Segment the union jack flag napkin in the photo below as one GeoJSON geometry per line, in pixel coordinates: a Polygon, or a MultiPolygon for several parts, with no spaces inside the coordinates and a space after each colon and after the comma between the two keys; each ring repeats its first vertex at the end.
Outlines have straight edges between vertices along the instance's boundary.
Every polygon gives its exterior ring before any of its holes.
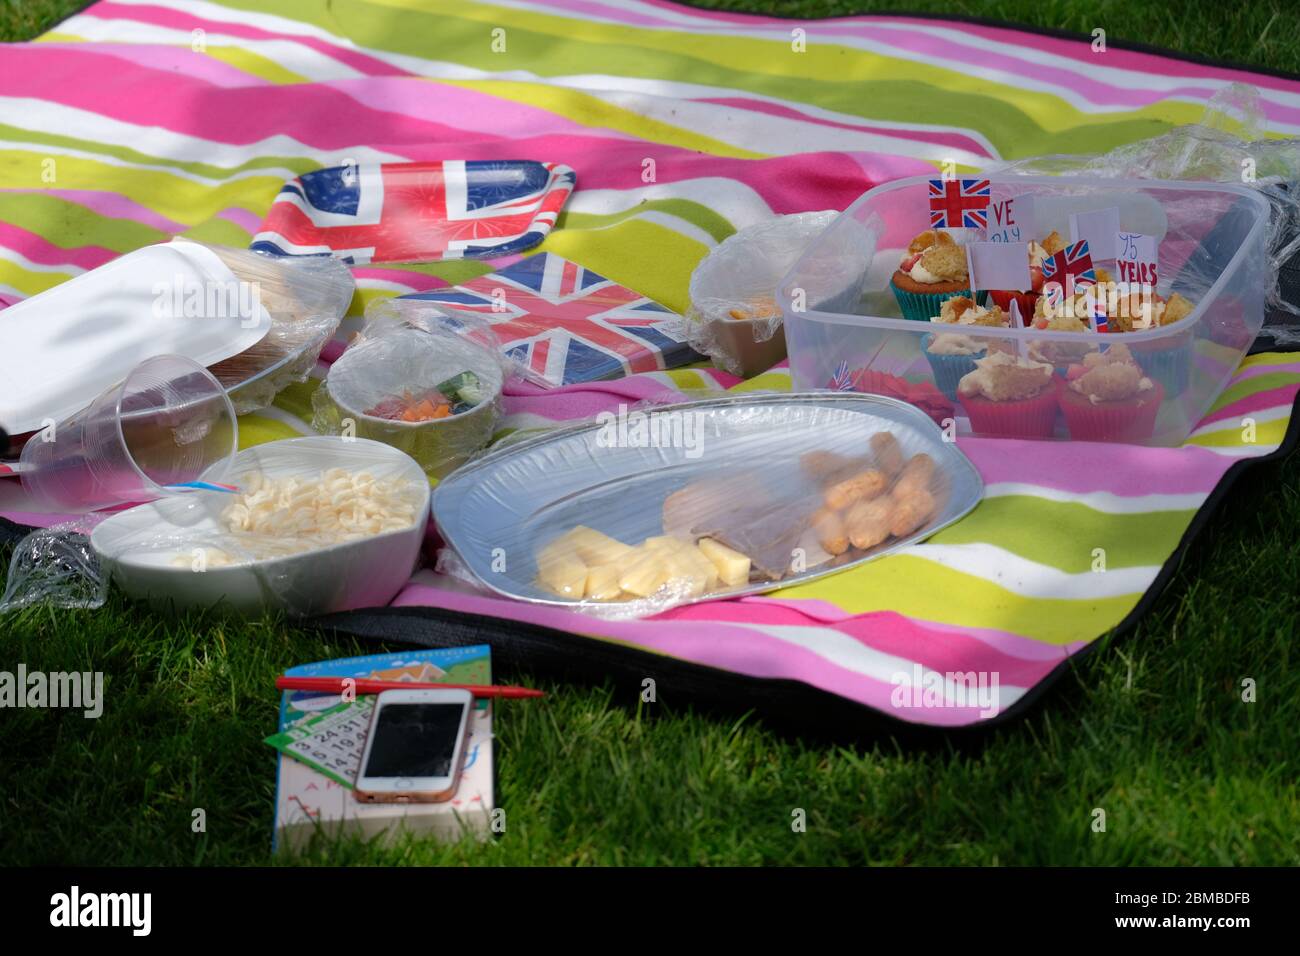
{"type": "Polygon", "coordinates": [[[450,311],[474,312],[490,322],[503,351],[523,368],[526,378],[548,387],[603,380],[641,372],[668,369],[701,359],[686,342],[682,318],[654,301],[557,255],[539,252],[502,270],[451,288],[402,296],[402,300],[426,300],[450,311]]]}
{"type": "Polygon", "coordinates": [[[988,227],[988,208],[991,197],[991,182],[987,179],[964,178],[951,180],[933,179],[928,181],[928,190],[931,228],[965,228],[983,230],[988,227]]]}
{"type": "Polygon", "coordinates": [[[289,181],[276,197],[249,248],[274,255],[331,255],[352,263],[430,261],[465,258],[489,258],[518,253],[543,241],[575,185],[576,175],[568,166],[532,161],[445,161],[347,165],[316,170],[289,181]]]}

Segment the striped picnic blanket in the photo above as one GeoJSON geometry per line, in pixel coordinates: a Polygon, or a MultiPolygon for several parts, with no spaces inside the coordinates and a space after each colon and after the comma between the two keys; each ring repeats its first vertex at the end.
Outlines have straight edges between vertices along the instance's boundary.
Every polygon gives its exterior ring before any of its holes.
{"type": "MultiPolygon", "coordinates": [[[[0,295],[9,301],[36,293],[128,250],[175,235],[245,247],[283,181],[314,168],[346,162],[509,158],[563,162],[577,170],[578,189],[541,249],[559,254],[682,311],[693,265],[732,231],[775,213],[842,207],[879,182],[930,171],[948,159],[964,166],[1055,152],[1099,151],[1200,119],[1206,99],[1232,81],[1253,82],[1272,133],[1300,133],[1300,82],[992,26],[897,16],[802,22],[709,13],[654,0],[445,0],[103,0],[34,42],[3,48],[0,73],[0,295]]],[[[423,570],[395,603],[522,621],[745,675],[793,679],[910,722],[955,726],[1005,713],[1064,662],[1133,612],[1230,466],[1283,445],[1300,381],[1300,355],[1253,355],[1183,449],[1153,449],[972,439],[961,442],[987,483],[987,498],[970,516],[917,547],[844,573],[761,597],[684,607],[649,620],[613,623],[483,596],[423,570]],[[985,679],[999,691],[990,701],[974,698],[965,683],[985,679]]],[[[509,397],[510,428],[584,417],[625,402],[720,390],[789,387],[782,369],[743,383],[718,371],[688,369],[551,392],[520,387],[509,397]]],[[[375,297],[437,288],[499,268],[502,261],[358,267],[354,317],[375,297]]],[[[244,444],[305,433],[315,379],[285,392],[275,406],[241,421],[244,444]]]]}

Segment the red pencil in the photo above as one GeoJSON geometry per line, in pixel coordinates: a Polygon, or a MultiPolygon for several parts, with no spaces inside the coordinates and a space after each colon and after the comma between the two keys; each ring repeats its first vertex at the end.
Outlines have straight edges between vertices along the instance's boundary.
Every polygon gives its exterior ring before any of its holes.
{"type": "Polygon", "coordinates": [[[475,697],[484,698],[490,697],[511,699],[544,697],[544,691],[517,686],[501,685],[472,685],[425,682],[393,681],[367,678],[307,677],[279,676],[276,681],[276,687],[281,690],[295,690],[342,694],[345,689],[345,682],[351,682],[351,689],[357,694],[377,694],[383,691],[398,689],[462,689],[471,691],[475,697]]]}

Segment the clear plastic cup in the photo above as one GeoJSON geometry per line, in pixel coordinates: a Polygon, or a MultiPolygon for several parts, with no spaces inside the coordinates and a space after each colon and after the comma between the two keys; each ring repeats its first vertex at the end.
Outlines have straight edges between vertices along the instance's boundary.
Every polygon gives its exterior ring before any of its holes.
{"type": "Polygon", "coordinates": [[[23,448],[19,472],[32,507],[45,512],[84,513],[119,504],[152,499],[181,490],[175,486],[194,481],[221,482],[237,449],[237,426],[234,409],[222,386],[206,368],[185,357],[162,354],[139,363],[123,382],[105,391],[88,408],[34,435],[23,448]]]}

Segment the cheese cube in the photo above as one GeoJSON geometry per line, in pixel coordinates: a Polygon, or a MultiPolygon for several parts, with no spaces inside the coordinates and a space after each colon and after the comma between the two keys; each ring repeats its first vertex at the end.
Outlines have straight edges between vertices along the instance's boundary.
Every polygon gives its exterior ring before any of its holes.
{"type": "Polygon", "coordinates": [[[562,597],[578,599],[585,594],[588,569],[586,565],[563,540],[559,539],[542,549],[537,555],[538,573],[538,580],[545,588],[562,597]]]}
{"type": "Polygon", "coordinates": [[[721,582],[730,587],[739,586],[748,583],[751,564],[750,558],[734,550],[711,538],[702,538],[698,543],[698,549],[715,565],[721,582]]]}
{"type": "Polygon", "coordinates": [[[618,564],[603,564],[589,569],[586,577],[585,598],[603,601],[616,599],[621,592],[620,581],[622,572],[618,564]]]}
{"type": "Polygon", "coordinates": [[[578,555],[589,567],[611,564],[628,554],[632,550],[630,546],[596,530],[579,524],[564,536],[578,555]]]}
{"type": "Polygon", "coordinates": [[[638,559],[632,561],[621,574],[618,582],[621,589],[640,597],[647,597],[659,589],[668,578],[669,573],[663,555],[651,550],[643,550],[638,559]]]}

